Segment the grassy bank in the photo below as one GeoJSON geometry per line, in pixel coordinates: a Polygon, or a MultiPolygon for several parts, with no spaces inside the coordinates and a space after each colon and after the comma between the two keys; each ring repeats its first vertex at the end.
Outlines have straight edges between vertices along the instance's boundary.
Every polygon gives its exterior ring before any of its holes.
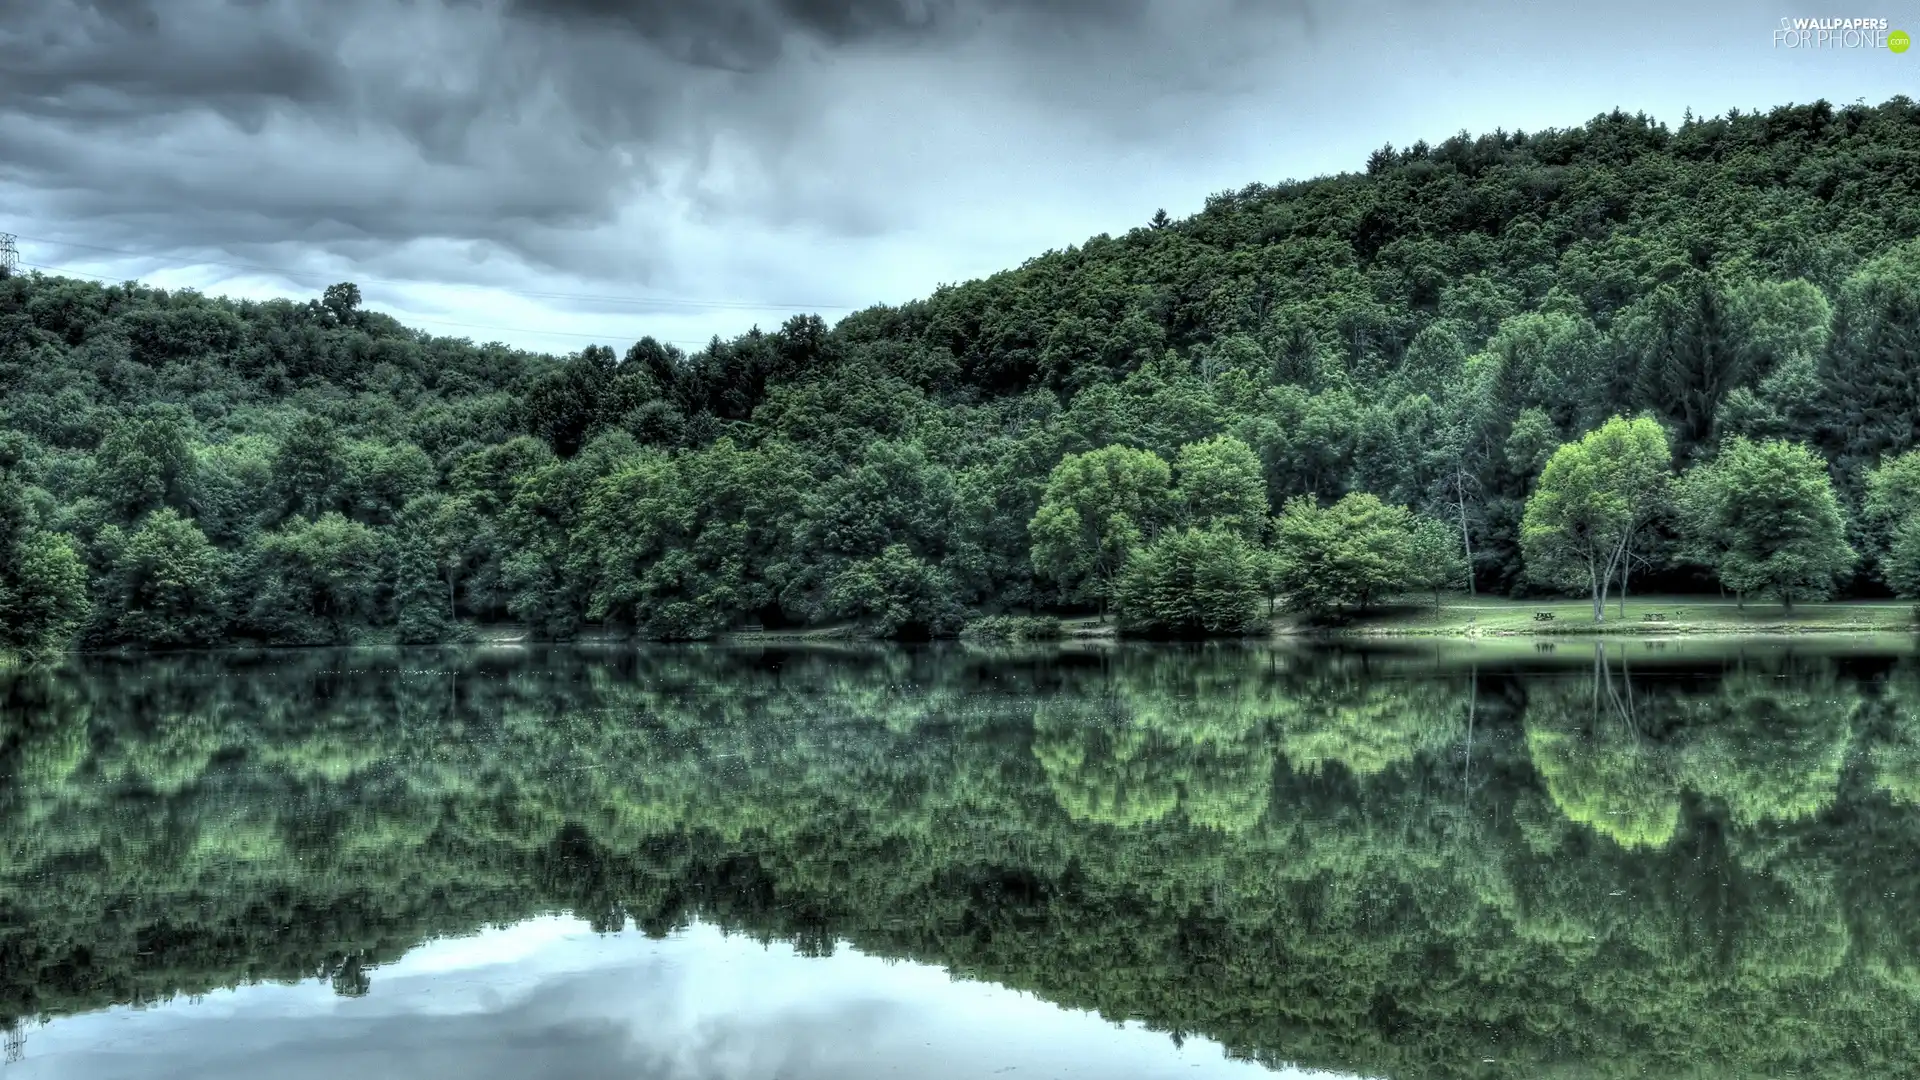
{"type": "MultiPolygon", "coordinates": [[[[1408,602],[1364,614],[1334,632],[1344,636],[1532,636],[1613,634],[1646,635],[1844,633],[1910,632],[1916,628],[1913,603],[1906,601],[1854,601],[1796,604],[1790,611],[1782,605],[1693,596],[1629,597],[1623,614],[1618,601],[1608,602],[1603,623],[1595,624],[1590,600],[1517,600],[1445,596],[1437,613],[1431,603],[1408,602]],[[1552,619],[1537,619],[1537,613],[1551,613],[1552,619]]],[[[1298,631],[1297,624],[1285,623],[1280,629],[1298,631]]]]}

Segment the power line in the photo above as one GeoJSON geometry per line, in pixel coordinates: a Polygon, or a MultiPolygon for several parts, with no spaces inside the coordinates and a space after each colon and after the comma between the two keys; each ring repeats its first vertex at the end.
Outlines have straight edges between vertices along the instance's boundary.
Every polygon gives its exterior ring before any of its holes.
{"type": "MultiPolygon", "coordinates": [[[[526,328],[503,327],[417,317],[409,315],[402,322],[448,326],[463,329],[542,336],[553,336],[598,341],[620,341],[634,336],[630,334],[593,334],[526,328]]],[[[54,273],[85,277],[109,283],[117,283],[119,279],[72,269],[20,261],[19,266],[54,273]]],[[[707,341],[655,338],[656,341],[693,348],[704,348],[711,342],[707,341]]]]}
{"type": "MultiPolygon", "coordinates": [[[[726,310],[769,311],[853,311],[859,308],[849,305],[770,303],[663,296],[620,297],[556,292],[524,291],[469,284],[456,284],[448,287],[489,290],[530,299],[560,300],[639,305],[654,304],[726,310]]],[[[154,255],[150,253],[67,241],[22,236],[16,238],[34,243],[75,248],[189,266],[216,266],[315,281],[334,279],[334,275],[218,260],[188,259],[154,255]]],[[[366,283],[410,287],[435,283],[362,277],[356,280],[366,283]]]]}

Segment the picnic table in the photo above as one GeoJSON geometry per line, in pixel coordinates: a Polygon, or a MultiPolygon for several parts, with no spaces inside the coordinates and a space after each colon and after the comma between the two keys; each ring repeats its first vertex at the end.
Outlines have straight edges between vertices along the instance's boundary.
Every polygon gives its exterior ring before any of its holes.
{"type": "Polygon", "coordinates": [[[1540,622],[1551,621],[1555,619],[1555,613],[1548,611],[1536,611],[1533,615],[1533,619],[1540,622]]]}
{"type": "Polygon", "coordinates": [[[1643,614],[1643,621],[1654,622],[1661,622],[1666,621],[1666,617],[1665,613],[1657,612],[1651,612],[1643,614]]]}

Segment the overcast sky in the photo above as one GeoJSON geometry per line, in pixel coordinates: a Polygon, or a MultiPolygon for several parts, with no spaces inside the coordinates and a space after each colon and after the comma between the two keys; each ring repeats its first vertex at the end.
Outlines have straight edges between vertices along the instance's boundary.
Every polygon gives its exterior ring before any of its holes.
{"type": "MultiPolygon", "coordinates": [[[[371,305],[436,332],[560,351],[651,335],[691,346],[809,309],[830,318],[875,302],[897,303],[1096,235],[1199,209],[1209,192],[1357,169],[1372,148],[1469,131],[1573,126],[1615,106],[1664,118],[1816,100],[1877,102],[1920,85],[1920,51],[1779,50],[1770,39],[1782,16],[1832,15],[1831,5],[1630,0],[1600,6],[1505,0],[0,0],[0,231],[17,232],[26,264],[248,296],[315,296],[328,282],[356,280],[371,305]]],[[[1847,12],[1902,22],[1897,9],[1847,12]]]]}

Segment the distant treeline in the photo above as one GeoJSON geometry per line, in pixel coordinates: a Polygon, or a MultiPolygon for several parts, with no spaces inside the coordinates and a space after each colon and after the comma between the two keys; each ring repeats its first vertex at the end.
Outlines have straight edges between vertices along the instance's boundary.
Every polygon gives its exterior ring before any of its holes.
{"type": "Polygon", "coordinates": [[[354,285],[334,285],[318,301],[253,303],[40,276],[0,280],[0,647],[454,640],[473,622],[517,621],[558,639],[598,622],[659,638],[702,637],[749,621],[777,627],[848,621],[889,636],[945,635],[976,614],[1115,610],[1129,630],[1181,634],[1229,632],[1260,623],[1271,603],[1328,614],[1403,592],[1461,587],[1502,594],[1571,589],[1601,601],[1616,582],[1794,598],[1920,591],[1920,469],[1904,458],[1920,434],[1920,105],[1901,97],[1876,107],[1809,105],[1665,125],[1615,112],[1573,130],[1482,135],[1375,152],[1363,173],[1218,194],[1201,213],[1040,256],[1019,268],[829,325],[808,315],[688,354],[651,340],[559,358],[429,336],[362,308],[354,285]]]}

